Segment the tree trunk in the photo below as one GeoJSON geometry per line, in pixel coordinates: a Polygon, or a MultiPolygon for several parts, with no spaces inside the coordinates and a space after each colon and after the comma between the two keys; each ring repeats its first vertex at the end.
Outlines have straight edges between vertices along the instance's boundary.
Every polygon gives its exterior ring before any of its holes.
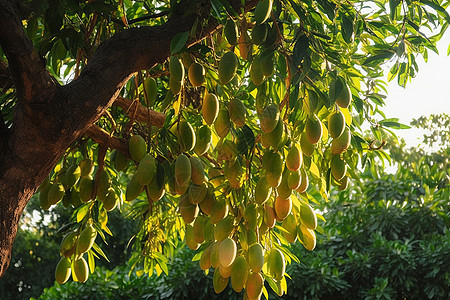
{"type": "MultiPolygon", "coordinates": [[[[164,62],[170,54],[170,42],[177,33],[190,31],[197,18],[206,21],[204,27],[199,26],[190,44],[197,43],[220,26],[211,16],[210,0],[180,1],[168,22],[162,26],[133,28],[126,30],[103,42],[79,77],[65,86],[61,86],[50,76],[32,44],[24,32],[18,8],[14,0],[0,0],[0,45],[8,60],[8,67],[12,81],[0,75],[2,85],[14,83],[18,100],[16,104],[12,128],[6,128],[0,113],[0,277],[4,274],[9,265],[13,243],[17,232],[19,219],[28,201],[71,144],[90,128],[101,115],[112,105],[124,85],[135,72],[152,67],[156,64],[164,62]]],[[[236,11],[241,11],[242,0],[231,0],[230,3],[236,11]]],[[[244,1],[246,11],[255,6],[258,0],[244,1]]],[[[95,136],[94,140],[101,139],[101,134],[95,136]]]]}

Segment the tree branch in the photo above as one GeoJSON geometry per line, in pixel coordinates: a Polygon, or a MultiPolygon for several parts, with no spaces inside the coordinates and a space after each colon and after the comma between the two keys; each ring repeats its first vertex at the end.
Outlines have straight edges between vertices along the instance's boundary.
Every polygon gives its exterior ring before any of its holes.
{"type": "Polygon", "coordinates": [[[118,106],[122,108],[128,115],[133,116],[136,120],[147,123],[151,125],[160,128],[164,126],[165,120],[165,114],[158,112],[152,110],[145,107],[138,102],[140,101],[135,101],[119,96],[113,104],[118,106]]]}
{"type": "Polygon", "coordinates": [[[31,103],[34,102],[39,102],[51,95],[56,87],[56,83],[46,69],[45,64],[23,30],[22,22],[19,17],[20,12],[15,1],[0,0],[0,44],[9,62],[9,69],[13,78],[17,91],[18,98],[23,101],[31,103]]]}
{"type": "Polygon", "coordinates": [[[124,139],[119,138],[111,135],[106,131],[97,125],[93,125],[87,129],[85,133],[87,135],[93,140],[97,143],[109,148],[118,150],[128,157],[129,157],[128,146],[128,142],[124,139]]]}

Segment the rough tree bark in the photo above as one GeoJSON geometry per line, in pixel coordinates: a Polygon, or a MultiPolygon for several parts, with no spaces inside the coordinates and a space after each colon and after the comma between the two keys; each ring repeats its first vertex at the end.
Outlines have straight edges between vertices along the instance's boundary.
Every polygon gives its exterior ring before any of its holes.
{"type": "MultiPolygon", "coordinates": [[[[46,70],[45,63],[25,34],[19,12],[15,0],[0,0],[0,45],[8,60],[8,68],[17,93],[18,100],[15,108],[12,128],[6,128],[0,113],[0,277],[4,274],[8,267],[20,217],[28,201],[70,145],[85,132],[97,142],[106,143],[111,147],[123,148],[123,143],[118,139],[108,144],[106,135],[92,124],[112,105],[127,80],[137,71],[150,68],[156,64],[164,62],[170,54],[170,41],[177,33],[190,31],[196,19],[206,20],[204,28],[198,28],[194,38],[189,43],[194,44],[220,27],[210,14],[210,0],[183,0],[177,6],[168,22],[162,26],[152,27],[131,28],[117,34],[110,39],[103,42],[78,78],[64,86],[59,85],[46,70]]],[[[248,10],[256,6],[257,0],[246,0],[244,9],[248,10]]],[[[241,12],[241,0],[229,1],[236,11],[241,12]]]]}

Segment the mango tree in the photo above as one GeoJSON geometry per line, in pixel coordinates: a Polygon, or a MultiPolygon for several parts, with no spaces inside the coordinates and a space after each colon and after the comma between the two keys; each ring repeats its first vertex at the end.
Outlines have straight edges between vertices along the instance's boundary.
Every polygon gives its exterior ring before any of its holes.
{"type": "Polygon", "coordinates": [[[0,0],[0,196],[0,275],[6,272],[19,218],[30,197],[37,191],[44,211],[60,204],[73,209],[72,220],[62,228],[61,258],[56,267],[56,281],[62,283],[69,279],[84,282],[95,267],[95,260],[106,253],[95,241],[113,233],[108,229],[108,212],[119,207],[140,221],[139,231],[129,233],[134,253],[131,259],[137,273],[168,272],[166,263],[180,242],[197,251],[196,257],[205,273],[214,268],[214,289],[218,294],[230,283],[235,292],[245,289],[245,297],[258,300],[268,285],[281,296],[286,290],[285,264],[298,260],[289,250],[289,244],[299,241],[308,250],[314,250],[317,232],[321,233],[313,203],[325,200],[332,184],[346,190],[349,178],[358,178],[357,164],[376,163],[375,157],[387,157],[382,148],[391,129],[404,127],[394,119],[385,119],[381,109],[385,100],[384,63],[389,62],[389,80],[396,78],[402,86],[419,70],[414,57],[418,52],[425,57],[446,30],[449,16],[442,1],[312,1],[274,0],[88,1],[20,1],[0,0]],[[363,137],[361,127],[366,123],[374,136],[363,137]],[[436,34],[425,36],[423,27],[439,29],[436,34]]]}

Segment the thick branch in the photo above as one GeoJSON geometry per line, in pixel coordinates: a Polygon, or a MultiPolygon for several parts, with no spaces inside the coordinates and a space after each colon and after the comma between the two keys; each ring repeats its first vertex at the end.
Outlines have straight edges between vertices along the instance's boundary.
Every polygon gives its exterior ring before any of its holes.
{"type": "Polygon", "coordinates": [[[135,101],[119,96],[116,100],[113,105],[116,105],[122,108],[128,115],[133,116],[137,120],[155,126],[159,128],[163,127],[165,120],[165,114],[158,112],[152,110],[145,107],[138,102],[140,101],[135,101]]]}
{"type": "Polygon", "coordinates": [[[14,80],[17,91],[18,99],[28,102],[39,102],[41,99],[46,98],[52,94],[56,86],[55,82],[46,69],[45,64],[23,30],[22,22],[19,17],[19,10],[17,6],[16,1],[0,0],[0,45],[8,60],[11,74],[14,80]]]}
{"type": "Polygon", "coordinates": [[[124,155],[129,156],[128,149],[128,142],[124,139],[119,138],[111,135],[106,131],[97,125],[93,125],[87,129],[85,133],[87,135],[93,140],[97,143],[109,148],[114,149],[121,151],[124,155]]]}

